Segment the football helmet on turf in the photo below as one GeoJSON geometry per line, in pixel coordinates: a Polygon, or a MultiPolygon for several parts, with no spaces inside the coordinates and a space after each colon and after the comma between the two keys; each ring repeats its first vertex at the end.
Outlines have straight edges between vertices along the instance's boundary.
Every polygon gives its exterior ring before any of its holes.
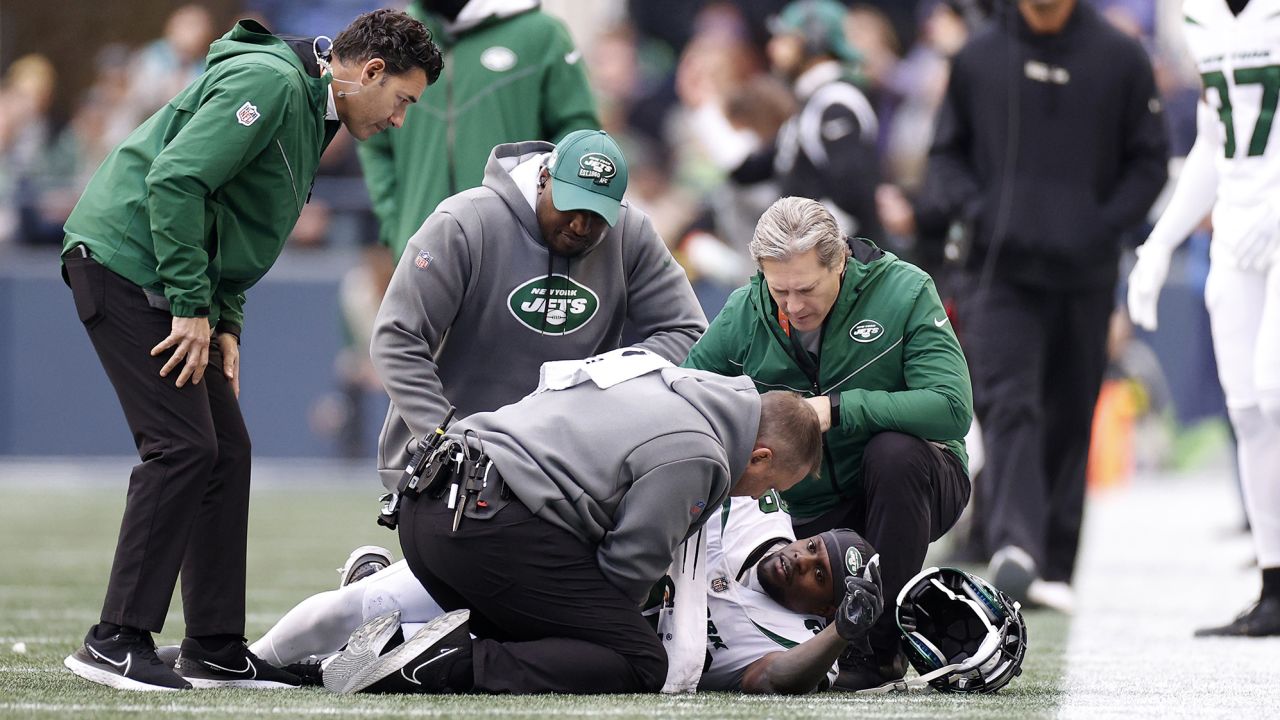
{"type": "Polygon", "coordinates": [[[1020,673],[1027,646],[1027,629],[1018,604],[983,579],[955,568],[933,567],[924,570],[906,583],[897,600],[897,621],[902,637],[902,646],[908,659],[920,675],[919,680],[942,692],[995,693],[1020,673]]]}

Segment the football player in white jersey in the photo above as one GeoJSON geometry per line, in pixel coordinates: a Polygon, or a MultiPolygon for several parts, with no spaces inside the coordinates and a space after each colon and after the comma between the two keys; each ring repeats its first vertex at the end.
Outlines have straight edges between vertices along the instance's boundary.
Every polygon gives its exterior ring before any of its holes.
{"type": "MultiPolygon", "coordinates": [[[[827,688],[836,680],[835,660],[851,641],[861,642],[882,609],[877,557],[869,544],[853,531],[837,530],[796,542],[789,517],[773,491],[759,498],[731,498],[707,524],[708,600],[708,660],[699,685],[700,689],[799,694],[827,688]]],[[[319,659],[338,651],[360,623],[399,608],[406,638],[421,624],[443,613],[401,561],[339,589],[313,595],[297,605],[252,646],[266,660],[297,672],[309,684],[319,684],[319,659]]],[[[351,555],[361,561],[380,553],[360,554],[378,548],[362,548],[351,555]]]]}
{"type": "Polygon", "coordinates": [[[1210,251],[1211,264],[1205,291],[1220,379],[1238,442],[1240,476],[1262,576],[1261,600],[1229,624],[1197,631],[1197,636],[1280,636],[1280,123],[1274,123],[1280,92],[1280,0],[1185,0],[1184,31],[1205,87],[1198,108],[1198,136],[1187,158],[1168,207],[1139,251],[1139,259],[1129,278],[1128,307],[1135,324],[1153,331],[1157,326],[1157,297],[1166,277],[1172,252],[1211,211],[1214,231],[1210,251]]]}
{"type": "Polygon", "coordinates": [[[698,688],[705,690],[800,694],[830,688],[837,680],[836,660],[851,641],[865,643],[865,634],[880,612],[878,557],[866,540],[851,530],[836,530],[796,541],[790,519],[773,492],[758,499],[732,497],[707,524],[708,596],[708,659],[698,688]],[[857,613],[856,598],[846,595],[846,578],[851,585],[875,596],[874,609],[862,608],[862,623],[850,622],[850,612],[857,613]]]}

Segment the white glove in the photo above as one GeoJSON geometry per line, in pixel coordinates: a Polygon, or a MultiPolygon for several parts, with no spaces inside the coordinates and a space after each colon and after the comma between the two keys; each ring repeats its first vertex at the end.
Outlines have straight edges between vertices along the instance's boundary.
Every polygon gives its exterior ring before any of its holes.
{"type": "Polygon", "coordinates": [[[1159,295],[1167,276],[1172,253],[1172,249],[1156,244],[1148,243],[1136,249],[1138,260],[1128,278],[1128,292],[1127,301],[1129,313],[1134,324],[1149,331],[1154,331],[1157,327],[1157,310],[1159,295]]]}
{"type": "Polygon", "coordinates": [[[690,234],[682,245],[686,259],[690,268],[700,275],[709,277],[724,285],[736,287],[748,281],[755,270],[748,259],[709,233],[699,231],[690,234]]]}
{"type": "Polygon", "coordinates": [[[1235,251],[1239,268],[1245,270],[1264,270],[1270,266],[1270,262],[1280,241],[1280,205],[1269,204],[1261,208],[1253,223],[1240,236],[1236,244],[1235,251]]]}

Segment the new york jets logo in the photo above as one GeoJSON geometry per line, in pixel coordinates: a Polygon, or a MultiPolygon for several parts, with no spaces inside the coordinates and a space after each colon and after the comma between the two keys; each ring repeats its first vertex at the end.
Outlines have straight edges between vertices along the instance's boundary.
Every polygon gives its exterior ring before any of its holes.
{"type": "Polygon", "coordinates": [[[844,560],[847,575],[856,575],[861,570],[863,563],[861,553],[857,547],[850,546],[847,550],[844,560]]]}
{"type": "Polygon", "coordinates": [[[535,278],[517,287],[510,293],[507,303],[509,309],[518,322],[537,333],[545,335],[566,335],[576,331],[588,323],[595,315],[599,307],[599,299],[594,291],[563,274],[555,274],[535,278]]]}
{"type": "Polygon", "coordinates": [[[877,339],[883,334],[884,330],[882,326],[877,322],[872,320],[861,320],[852,327],[850,331],[850,337],[855,341],[861,343],[868,343],[877,339]]]}
{"type": "Polygon", "coordinates": [[[579,177],[592,179],[594,184],[608,186],[616,174],[616,168],[612,160],[602,153],[592,152],[582,156],[579,161],[580,167],[578,173],[579,177]]]}

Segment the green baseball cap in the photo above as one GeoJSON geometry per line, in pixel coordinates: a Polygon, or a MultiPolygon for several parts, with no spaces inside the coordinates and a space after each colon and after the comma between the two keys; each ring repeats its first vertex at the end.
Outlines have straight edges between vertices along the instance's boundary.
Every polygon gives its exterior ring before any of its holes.
{"type": "Polygon", "coordinates": [[[628,183],[628,172],[626,162],[620,147],[606,132],[599,130],[578,130],[563,138],[551,155],[548,166],[552,182],[552,197],[554,206],[560,211],[587,210],[602,215],[611,227],[616,223],[620,204],[628,183]]]}
{"type": "Polygon", "coordinates": [[[774,35],[794,34],[803,37],[811,54],[828,53],[839,60],[849,63],[858,63],[861,59],[860,54],[849,42],[844,32],[843,24],[848,8],[835,0],[797,0],[784,7],[781,13],[768,21],[768,29],[774,35]]]}

